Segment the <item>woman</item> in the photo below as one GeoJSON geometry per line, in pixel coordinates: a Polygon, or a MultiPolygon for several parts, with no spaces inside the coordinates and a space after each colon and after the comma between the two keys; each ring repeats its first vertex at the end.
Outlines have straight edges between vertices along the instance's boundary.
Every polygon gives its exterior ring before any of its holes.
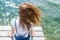
{"type": "Polygon", "coordinates": [[[41,14],[39,9],[35,6],[31,4],[26,3],[22,3],[19,7],[19,17],[17,18],[12,19],[11,22],[12,29],[10,35],[9,34],[7,35],[12,36],[14,34],[15,39],[18,40],[29,40],[31,35],[33,35],[33,32],[32,27],[38,25],[39,25],[40,21],[40,18],[41,14]]]}

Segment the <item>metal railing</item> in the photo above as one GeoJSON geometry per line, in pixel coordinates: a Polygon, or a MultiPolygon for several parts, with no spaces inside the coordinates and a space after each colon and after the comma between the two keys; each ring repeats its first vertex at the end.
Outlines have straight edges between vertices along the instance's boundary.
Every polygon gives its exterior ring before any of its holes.
{"type": "MultiPolygon", "coordinates": [[[[0,38],[3,37],[7,38],[11,38],[12,40],[12,37],[8,37],[7,34],[7,32],[11,31],[11,30],[9,26],[0,26],[0,38]]],[[[43,32],[41,28],[39,28],[39,30],[38,27],[34,28],[34,32],[37,34],[33,36],[31,36],[31,40],[34,40],[36,38],[43,38],[43,39],[39,39],[41,40],[45,40],[44,39],[44,36],[43,32]],[[38,29],[36,29],[36,28],[37,28],[38,29]]]]}

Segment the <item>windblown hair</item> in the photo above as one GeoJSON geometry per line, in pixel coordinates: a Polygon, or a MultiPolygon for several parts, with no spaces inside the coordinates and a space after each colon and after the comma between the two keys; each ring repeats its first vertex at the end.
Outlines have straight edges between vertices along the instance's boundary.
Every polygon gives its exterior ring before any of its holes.
{"type": "Polygon", "coordinates": [[[22,3],[19,7],[19,12],[20,20],[20,24],[23,24],[24,25],[23,28],[24,26],[25,28],[25,24],[29,30],[31,23],[33,23],[35,25],[39,25],[41,16],[41,10],[40,10],[35,6],[31,4],[27,3],[22,3]]]}

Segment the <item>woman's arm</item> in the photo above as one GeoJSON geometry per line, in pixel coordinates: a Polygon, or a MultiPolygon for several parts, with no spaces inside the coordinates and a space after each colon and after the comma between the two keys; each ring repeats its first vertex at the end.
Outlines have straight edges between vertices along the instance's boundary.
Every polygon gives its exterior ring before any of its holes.
{"type": "Polygon", "coordinates": [[[12,37],[14,33],[14,29],[15,28],[11,27],[11,31],[9,33],[8,31],[8,36],[12,37]]]}
{"type": "Polygon", "coordinates": [[[32,29],[29,30],[31,36],[34,36],[34,33],[32,29]]]}
{"type": "Polygon", "coordinates": [[[14,33],[14,29],[15,28],[11,27],[11,35],[15,34],[14,33]]]}

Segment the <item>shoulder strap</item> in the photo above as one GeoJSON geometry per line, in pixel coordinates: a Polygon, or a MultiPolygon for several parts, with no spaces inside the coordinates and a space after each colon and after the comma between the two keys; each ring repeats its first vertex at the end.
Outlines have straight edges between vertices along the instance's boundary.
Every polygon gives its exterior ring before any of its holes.
{"type": "Polygon", "coordinates": [[[26,34],[30,35],[30,33],[28,32],[23,35],[24,37],[26,34]]]}
{"type": "Polygon", "coordinates": [[[15,26],[17,35],[18,35],[16,23],[16,18],[15,20],[15,26]]]}

